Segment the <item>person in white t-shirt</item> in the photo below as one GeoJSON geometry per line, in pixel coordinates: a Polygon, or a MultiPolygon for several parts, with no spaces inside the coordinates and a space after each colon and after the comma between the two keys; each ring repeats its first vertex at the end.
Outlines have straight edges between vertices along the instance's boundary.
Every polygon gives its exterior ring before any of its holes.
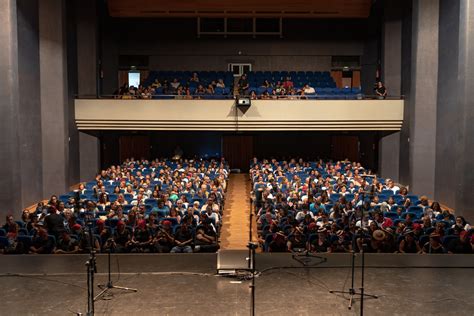
{"type": "Polygon", "coordinates": [[[393,180],[392,179],[388,179],[386,180],[386,184],[385,188],[389,190],[392,190],[395,195],[400,189],[400,187],[396,186],[393,180]]]}
{"type": "Polygon", "coordinates": [[[303,88],[304,94],[315,94],[315,89],[312,87],[308,85],[310,84],[306,84],[303,88]]]}

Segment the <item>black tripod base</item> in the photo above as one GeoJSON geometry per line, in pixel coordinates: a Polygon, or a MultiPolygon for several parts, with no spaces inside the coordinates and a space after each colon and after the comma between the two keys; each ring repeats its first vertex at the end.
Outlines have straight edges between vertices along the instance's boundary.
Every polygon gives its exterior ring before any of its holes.
{"type": "Polygon", "coordinates": [[[103,290],[95,297],[94,296],[94,301],[98,300],[100,298],[104,295],[111,289],[116,289],[131,292],[138,292],[138,289],[125,287],[120,286],[116,286],[111,283],[108,283],[104,285],[99,285],[97,286],[103,290]]]}
{"type": "Polygon", "coordinates": [[[345,294],[349,294],[350,296],[350,297],[346,299],[350,301],[349,302],[348,309],[351,310],[353,305],[354,299],[355,299],[354,296],[358,296],[366,298],[378,299],[378,296],[370,294],[363,294],[350,289],[349,291],[329,291],[329,293],[334,294],[332,293],[345,294]]]}

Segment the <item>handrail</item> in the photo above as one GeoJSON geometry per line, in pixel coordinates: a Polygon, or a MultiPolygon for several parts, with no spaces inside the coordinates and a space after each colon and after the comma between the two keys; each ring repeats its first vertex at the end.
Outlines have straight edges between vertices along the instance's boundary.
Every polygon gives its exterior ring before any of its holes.
{"type": "Polygon", "coordinates": [[[328,94],[302,95],[285,95],[271,96],[263,99],[262,96],[257,96],[256,98],[252,98],[248,95],[215,95],[217,94],[192,95],[188,96],[184,95],[159,95],[154,95],[149,98],[134,97],[124,98],[119,95],[99,95],[99,98],[95,95],[75,95],[75,99],[105,99],[128,100],[139,100],[143,101],[152,100],[168,99],[183,100],[200,100],[198,99],[210,100],[214,99],[219,100],[226,100],[240,98],[249,98],[253,100],[319,100],[323,99],[328,100],[397,100],[402,100],[406,97],[404,95],[396,96],[387,96],[382,99],[376,95],[356,94],[346,95],[342,94],[338,95],[328,94]]]}

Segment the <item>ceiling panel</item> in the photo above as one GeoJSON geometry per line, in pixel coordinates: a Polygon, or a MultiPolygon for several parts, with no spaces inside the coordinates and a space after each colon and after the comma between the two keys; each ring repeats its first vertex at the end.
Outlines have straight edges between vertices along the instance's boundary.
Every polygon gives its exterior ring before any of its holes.
{"type": "Polygon", "coordinates": [[[367,18],[370,12],[371,0],[262,0],[258,1],[252,0],[223,0],[219,1],[213,0],[182,0],[178,1],[160,0],[108,0],[109,12],[111,16],[118,17],[206,17],[214,16],[219,17],[229,16],[236,17],[291,17],[314,18],[367,18]]]}

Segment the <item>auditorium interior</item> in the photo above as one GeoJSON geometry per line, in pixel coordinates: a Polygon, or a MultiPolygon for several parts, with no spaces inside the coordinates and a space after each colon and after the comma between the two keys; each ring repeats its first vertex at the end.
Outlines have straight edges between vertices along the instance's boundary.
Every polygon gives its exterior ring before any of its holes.
{"type": "Polygon", "coordinates": [[[66,0],[0,0],[0,165],[0,280],[3,302],[0,315],[289,315],[440,315],[473,315],[474,305],[469,289],[474,277],[474,162],[474,107],[470,96],[474,86],[474,4],[471,0],[352,0],[262,1],[66,0]]]}

